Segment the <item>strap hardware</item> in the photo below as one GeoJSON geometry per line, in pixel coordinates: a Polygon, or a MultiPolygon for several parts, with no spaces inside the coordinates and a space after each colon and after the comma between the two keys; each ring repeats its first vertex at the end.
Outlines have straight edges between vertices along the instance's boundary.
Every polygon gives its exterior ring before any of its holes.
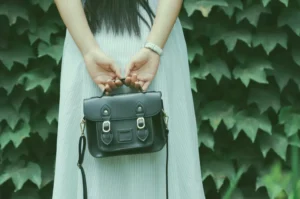
{"type": "Polygon", "coordinates": [[[86,123],[85,119],[82,119],[82,121],[80,123],[81,135],[84,136],[85,126],[85,121],[86,123]]]}
{"type": "Polygon", "coordinates": [[[145,126],[145,121],[144,117],[138,117],[137,120],[137,128],[139,129],[143,129],[145,126]]]}
{"type": "Polygon", "coordinates": [[[167,131],[168,129],[168,125],[169,117],[164,110],[163,108],[162,111],[164,116],[164,120],[166,127],[167,131]]]}
{"type": "Polygon", "coordinates": [[[110,131],[111,129],[110,125],[110,121],[104,121],[102,125],[102,131],[106,133],[110,131]]]}

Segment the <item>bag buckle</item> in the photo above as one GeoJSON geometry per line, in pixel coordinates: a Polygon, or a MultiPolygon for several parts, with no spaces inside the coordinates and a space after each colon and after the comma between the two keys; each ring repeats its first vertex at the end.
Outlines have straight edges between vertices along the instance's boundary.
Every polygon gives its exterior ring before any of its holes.
{"type": "Polygon", "coordinates": [[[102,131],[106,133],[109,132],[110,132],[111,128],[110,127],[110,121],[104,121],[102,125],[102,131]]]}
{"type": "Polygon", "coordinates": [[[164,120],[166,127],[167,130],[168,128],[168,124],[169,118],[165,111],[164,110],[163,108],[162,111],[164,116],[164,120]]]}
{"type": "Polygon", "coordinates": [[[145,121],[144,117],[138,117],[137,120],[137,128],[139,129],[143,129],[145,126],[145,121]]]}
{"type": "Polygon", "coordinates": [[[85,123],[86,123],[85,119],[82,119],[82,121],[80,123],[81,135],[84,136],[85,127],[85,123]]]}

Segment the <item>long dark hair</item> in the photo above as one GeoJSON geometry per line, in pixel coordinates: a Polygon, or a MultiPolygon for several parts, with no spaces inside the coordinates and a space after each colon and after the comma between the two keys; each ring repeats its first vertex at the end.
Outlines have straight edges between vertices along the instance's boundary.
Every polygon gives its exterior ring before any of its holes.
{"type": "Polygon", "coordinates": [[[139,23],[139,18],[148,26],[149,30],[153,24],[153,19],[155,15],[149,5],[148,0],[86,0],[84,7],[85,13],[90,27],[93,34],[102,29],[104,24],[107,31],[112,30],[114,34],[123,34],[126,30],[131,35],[133,32],[135,35],[140,37],[141,33],[139,23]],[[151,22],[151,26],[144,17],[140,14],[139,10],[140,6],[145,10],[149,17],[151,22]]]}

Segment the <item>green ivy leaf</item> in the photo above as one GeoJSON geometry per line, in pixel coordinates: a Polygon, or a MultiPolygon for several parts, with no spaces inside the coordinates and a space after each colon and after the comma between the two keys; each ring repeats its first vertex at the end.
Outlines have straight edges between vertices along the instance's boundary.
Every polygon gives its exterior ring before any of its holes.
{"type": "Polygon", "coordinates": [[[20,87],[15,87],[12,92],[10,96],[9,95],[9,100],[14,108],[15,110],[19,111],[25,99],[31,99],[38,103],[38,98],[36,90],[26,91],[24,91],[24,89],[20,87]]]}
{"type": "Polygon", "coordinates": [[[8,24],[7,24],[3,22],[3,17],[2,20],[0,19],[1,26],[0,37],[0,48],[5,48],[7,47],[9,42],[9,38],[11,30],[8,24]]]}
{"type": "Polygon", "coordinates": [[[182,12],[180,16],[180,21],[183,28],[188,30],[192,30],[194,29],[194,25],[192,20],[190,20],[192,19],[188,17],[186,13],[182,14],[182,12]]]}
{"type": "Polygon", "coordinates": [[[23,66],[27,66],[29,59],[34,58],[35,58],[35,56],[33,52],[33,48],[30,46],[29,46],[26,44],[20,42],[18,43],[12,43],[12,45],[7,49],[0,49],[0,59],[4,65],[5,65],[8,70],[11,70],[13,66],[14,62],[15,62],[25,65],[23,66]]]}
{"type": "Polygon", "coordinates": [[[53,181],[54,179],[54,167],[53,162],[55,162],[55,158],[54,156],[52,157],[47,157],[42,160],[40,165],[42,170],[42,177],[41,188],[45,187],[47,185],[53,181]]]}
{"type": "Polygon", "coordinates": [[[283,12],[279,15],[278,20],[278,27],[281,27],[285,25],[289,26],[299,37],[300,35],[300,29],[299,25],[298,20],[300,16],[300,12],[299,9],[293,8],[287,8],[282,11],[283,12]]]}
{"type": "Polygon", "coordinates": [[[49,56],[53,58],[56,62],[58,64],[62,57],[63,47],[63,42],[62,42],[58,44],[52,45],[47,45],[46,43],[40,42],[38,46],[38,57],[47,56],[49,56]]]}
{"type": "Polygon", "coordinates": [[[0,4],[0,15],[4,15],[8,18],[10,26],[16,23],[18,17],[19,17],[27,21],[29,21],[28,12],[25,6],[20,3],[16,4],[18,3],[8,2],[10,1],[3,3],[0,4]]]}
{"type": "Polygon", "coordinates": [[[286,32],[279,30],[274,31],[273,29],[271,30],[261,30],[257,32],[258,33],[253,36],[252,45],[253,43],[253,47],[258,47],[256,46],[262,45],[262,46],[268,55],[271,51],[273,51],[277,44],[281,46],[286,49],[287,49],[287,44],[288,36],[286,32]]]}
{"type": "Polygon", "coordinates": [[[298,135],[296,134],[293,135],[288,138],[289,145],[294,146],[300,148],[300,140],[298,135]]]}
{"type": "Polygon", "coordinates": [[[234,69],[233,72],[235,79],[241,79],[241,80],[246,87],[248,87],[250,80],[253,80],[259,83],[264,84],[268,84],[266,77],[265,69],[273,69],[271,63],[267,60],[253,57],[251,60],[251,58],[243,64],[241,64],[234,69]]]}
{"type": "Polygon", "coordinates": [[[29,188],[25,187],[27,188],[24,188],[18,191],[13,193],[11,199],[40,199],[39,194],[38,196],[38,191],[37,189],[29,188]]]}
{"type": "Polygon", "coordinates": [[[283,124],[284,126],[284,130],[287,136],[291,136],[297,133],[300,128],[300,111],[291,106],[285,106],[287,107],[282,107],[279,113],[278,120],[279,118],[279,124],[283,124]]]}
{"type": "Polygon", "coordinates": [[[33,5],[37,5],[37,4],[42,8],[44,12],[47,12],[50,7],[53,3],[53,1],[51,0],[31,0],[31,2],[33,5]]]}
{"type": "Polygon", "coordinates": [[[20,119],[19,114],[13,107],[11,104],[5,103],[3,104],[1,104],[0,117],[0,121],[1,121],[5,120],[8,124],[10,127],[10,128],[14,129],[15,128],[17,124],[20,119]]]}
{"type": "Polygon", "coordinates": [[[28,91],[37,87],[40,86],[43,88],[44,92],[46,92],[49,88],[53,79],[57,76],[55,74],[52,70],[52,67],[47,65],[42,65],[37,68],[30,70],[19,77],[18,81],[19,83],[23,83],[24,86],[26,91],[28,91]]]}
{"type": "Polygon", "coordinates": [[[199,72],[201,76],[201,79],[207,79],[205,78],[209,75],[212,75],[218,84],[219,84],[222,77],[223,76],[229,78],[227,79],[231,79],[231,74],[225,61],[224,61],[219,58],[215,58],[215,59],[209,62],[205,62],[204,64],[200,64],[199,72]]]}
{"type": "Polygon", "coordinates": [[[4,151],[3,155],[3,159],[6,160],[6,159],[10,161],[11,163],[15,162],[20,159],[20,157],[24,155],[27,156],[28,156],[28,150],[25,144],[21,144],[18,148],[16,148],[12,145],[7,145],[7,146],[4,151]]]}
{"type": "Polygon", "coordinates": [[[50,133],[56,133],[57,131],[57,125],[55,123],[51,123],[51,126],[44,118],[42,119],[37,117],[36,119],[32,120],[31,128],[31,132],[33,133],[37,133],[43,140],[44,141],[46,141],[50,133]]]}
{"type": "Polygon", "coordinates": [[[267,111],[267,109],[271,107],[273,108],[275,112],[278,112],[280,108],[280,93],[274,88],[266,88],[262,87],[264,88],[250,88],[249,95],[247,103],[250,104],[255,103],[258,107],[260,111],[260,115],[261,114],[266,111],[267,111]]]}
{"type": "MultiPolygon", "coordinates": [[[[31,28],[31,30],[29,34],[28,33],[28,37],[29,39],[31,44],[32,44],[39,39],[45,42],[49,45],[51,45],[50,42],[51,35],[59,32],[60,30],[59,28],[54,22],[50,21],[42,21],[37,29],[31,28]]],[[[34,23],[33,25],[35,25],[34,23]]]]}
{"type": "Polygon", "coordinates": [[[198,10],[201,11],[204,16],[208,16],[207,15],[214,6],[228,6],[228,3],[224,0],[188,0],[184,1],[184,6],[188,14],[188,16],[191,16],[194,12],[198,10]],[[206,11],[204,11],[200,9],[203,8],[208,10],[206,11]]]}
{"type": "Polygon", "coordinates": [[[293,59],[295,63],[299,66],[300,66],[300,47],[293,47],[291,52],[292,56],[293,59]]]}
{"type": "Polygon", "coordinates": [[[256,184],[256,189],[260,188],[261,187],[265,187],[267,190],[268,194],[271,199],[275,199],[280,195],[282,191],[286,191],[287,193],[291,192],[290,188],[291,190],[292,177],[291,173],[282,170],[280,163],[276,163],[271,166],[271,167],[261,171],[260,175],[257,179],[256,184]]]}
{"type": "Polygon", "coordinates": [[[299,90],[300,88],[300,74],[299,67],[291,60],[290,55],[287,51],[286,53],[278,53],[272,60],[272,65],[274,69],[275,70],[270,71],[270,75],[273,75],[276,80],[277,83],[280,88],[281,91],[286,87],[289,81],[289,80],[293,80],[298,86],[299,90]]]}
{"type": "Polygon", "coordinates": [[[243,20],[246,19],[250,22],[249,23],[256,27],[258,23],[260,15],[264,13],[269,14],[271,14],[271,10],[268,8],[263,7],[261,4],[254,4],[241,11],[237,11],[236,18],[237,23],[239,23],[243,20]]]}
{"type": "Polygon", "coordinates": [[[251,166],[259,170],[263,164],[264,160],[259,148],[255,145],[252,144],[250,140],[244,137],[239,137],[239,138],[229,145],[228,144],[224,144],[223,148],[227,148],[229,147],[228,155],[230,159],[235,160],[237,163],[238,167],[249,168],[251,166]],[[243,149],[241,150],[236,150],[238,149],[243,149]]]}
{"type": "Polygon", "coordinates": [[[1,71],[0,74],[0,83],[1,87],[5,89],[6,90],[8,95],[13,91],[13,89],[17,83],[17,81],[21,75],[22,73],[23,72],[19,69],[20,70],[13,70],[10,72],[6,71],[1,71]]]}
{"type": "Polygon", "coordinates": [[[203,49],[199,42],[193,42],[192,44],[188,45],[188,58],[190,63],[192,62],[197,54],[203,56],[203,49]]]}
{"type": "Polygon", "coordinates": [[[258,54],[258,50],[257,49],[249,48],[248,46],[244,45],[239,45],[239,43],[238,42],[233,52],[233,56],[237,63],[241,63],[244,64],[252,60],[257,60],[264,59],[261,54],[258,54]]]}
{"type": "Polygon", "coordinates": [[[238,40],[242,41],[248,45],[250,48],[251,44],[252,37],[251,32],[245,29],[237,29],[232,31],[219,32],[219,34],[217,34],[211,37],[210,44],[213,45],[217,43],[222,40],[224,40],[224,42],[227,47],[228,52],[229,52],[233,51],[236,45],[238,40]]]}
{"type": "Polygon", "coordinates": [[[47,114],[46,115],[46,119],[50,125],[54,120],[58,121],[58,108],[59,108],[58,104],[56,104],[49,109],[48,110],[47,114]]]}
{"type": "Polygon", "coordinates": [[[210,124],[212,127],[214,131],[216,131],[221,122],[222,121],[223,121],[228,129],[232,128],[233,127],[235,123],[234,114],[234,109],[233,105],[231,105],[223,101],[212,101],[205,105],[201,110],[201,119],[204,120],[209,120],[210,124]]]}
{"type": "MultiPolygon", "coordinates": [[[[210,18],[200,20],[199,22],[195,24],[195,28],[193,32],[189,33],[187,37],[192,38],[191,42],[196,41],[199,39],[199,36],[205,36],[209,38],[213,37],[214,35],[218,35],[221,33],[219,32],[224,32],[228,30],[231,27],[227,27],[231,24],[228,24],[228,20],[225,18],[219,19],[215,17],[208,17],[210,18]]],[[[209,48],[205,50],[214,50],[209,48]]],[[[202,45],[203,41],[204,40],[201,41],[200,39],[202,45]]]]}
{"type": "Polygon", "coordinates": [[[271,1],[272,0],[262,0],[263,6],[266,7],[271,1]]]}
{"type": "Polygon", "coordinates": [[[15,163],[6,167],[3,174],[0,175],[0,184],[1,184],[11,178],[15,186],[15,191],[17,191],[21,189],[26,181],[29,180],[35,184],[39,187],[40,187],[41,183],[41,169],[39,165],[30,161],[27,165],[24,161],[20,161],[17,163],[15,163]]]}
{"type": "Polygon", "coordinates": [[[266,158],[268,152],[272,149],[284,160],[286,160],[286,155],[288,144],[288,138],[278,133],[274,133],[274,131],[272,135],[262,134],[260,135],[259,139],[261,151],[264,157],[266,158]]]}
{"type": "Polygon", "coordinates": [[[232,131],[234,139],[236,139],[241,131],[243,130],[248,137],[249,137],[252,142],[254,142],[256,138],[258,130],[260,129],[270,134],[272,130],[272,126],[270,121],[268,117],[264,114],[260,114],[258,110],[254,109],[250,110],[243,110],[237,113],[235,119],[236,119],[236,123],[232,131]]]}
{"type": "Polygon", "coordinates": [[[229,1],[228,2],[228,6],[226,7],[220,7],[224,12],[225,14],[229,16],[229,18],[233,18],[232,17],[234,13],[236,8],[242,10],[243,10],[243,4],[241,0],[231,0],[229,1]]]}
{"type": "Polygon", "coordinates": [[[211,126],[206,125],[202,124],[204,125],[200,125],[200,128],[198,132],[198,142],[199,148],[202,144],[204,145],[212,150],[214,150],[214,145],[215,145],[213,133],[210,127],[211,126]]]}
{"type": "Polygon", "coordinates": [[[3,149],[11,140],[16,148],[20,147],[19,146],[25,138],[30,137],[30,128],[29,124],[25,123],[23,123],[17,127],[15,131],[10,128],[9,127],[5,128],[0,136],[0,141],[1,149],[3,149]]]}
{"type": "MultiPolygon", "coordinates": [[[[262,2],[265,8],[269,3],[270,2],[272,1],[270,0],[262,0],[262,2]]],[[[288,7],[289,0],[278,0],[281,2],[287,7],[288,7]]]]}
{"type": "MultiPolygon", "coordinates": [[[[242,191],[238,188],[235,188],[233,192],[232,190],[232,194],[230,195],[230,199],[245,199],[245,196],[244,196],[242,191]]],[[[222,194],[222,198],[225,198],[224,192],[220,193],[222,194]]]]}
{"type": "Polygon", "coordinates": [[[24,122],[29,123],[30,119],[31,112],[31,108],[29,103],[26,103],[22,105],[19,112],[19,116],[24,122]]]}
{"type": "Polygon", "coordinates": [[[201,77],[199,67],[194,65],[190,65],[190,75],[191,87],[193,91],[197,92],[197,84],[196,79],[201,79],[201,77]]]}
{"type": "Polygon", "coordinates": [[[290,0],[278,0],[281,2],[287,7],[288,7],[289,1],[290,0]]]}
{"type": "Polygon", "coordinates": [[[196,79],[192,78],[190,78],[191,89],[195,92],[198,92],[197,88],[197,84],[196,79]]]}
{"type": "Polygon", "coordinates": [[[21,35],[30,30],[36,30],[37,28],[37,18],[32,14],[29,15],[29,20],[27,21],[23,20],[17,21],[19,22],[15,24],[16,29],[16,33],[19,35],[21,35]]]}
{"type": "Polygon", "coordinates": [[[235,177],[235,170],[233,165],[231,161],[227,159],[216,158],[214,154],[209,154],[211,155],[206,155],[201,157],[202,163],[202,176],[203,182],[207,177],[211,176],[213,179],[216,185],[217,190],[221,190],[220,189],[224,183],[224,182],[227,177],[230,181],[231,180],[235,177]]]}

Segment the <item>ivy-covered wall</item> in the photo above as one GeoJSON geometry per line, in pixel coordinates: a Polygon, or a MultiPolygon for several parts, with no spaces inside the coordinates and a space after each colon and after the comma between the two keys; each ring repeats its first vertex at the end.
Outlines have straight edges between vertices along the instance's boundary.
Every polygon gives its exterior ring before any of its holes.
{"type": "MultiPolygon", "coordinates": [[[[299,163],[300,95],[300,1],[294,0],[185,0],[180,17],[188,45],[192,87],[199,130],[199,147],[204,187],[208,199],[224,198],[229,199],[298,199],[295,190],[300,191],[299,163]]],[[[0,199],[50,199],[52,194],[56,138],[59,91],[60,65],[65,29],[54,4],[51,0],[0,0],[0,199]]]]}

